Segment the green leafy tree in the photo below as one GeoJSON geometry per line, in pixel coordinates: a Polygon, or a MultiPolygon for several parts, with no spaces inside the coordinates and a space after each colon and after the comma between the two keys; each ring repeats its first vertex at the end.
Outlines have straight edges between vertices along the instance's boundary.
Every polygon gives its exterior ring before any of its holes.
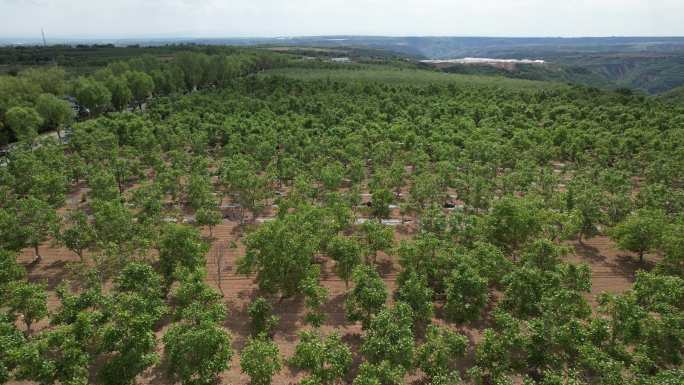
{"type": "Polygon", "coordinates": [[[334,268],[336,275],[342,279],[345,283],[345,287],[348,287],[349,280],[351,279],[354,268],[361,263],[362,249],[360,244],[353,239],[340,235],[338,235],[329,240],[326,246],[328,255],[336,262],[334,268]]]}
{"type": "Polygon", "coordinates": [[[458,265],[446,279],[446,302],[444,308],[445,312],[450,319],[459,322],[473,321],[479,319],[482,311],[488,302],[488,293],[487,280],[479,275],[477,271],[468,265],[463,263],[458,265]]]}
{"type": "Polygon", "coordinates": [[[97,246],[104,254],[113,253],[114,260],[110,259],[106,261],[106,265],[99,267],[116,270],[124,267],[128,259],[137,253],[144,252],[149,246],[150,238],[150,234],[144,225],[136,223],[132,212],[119,200],[107,201],[96,200],[91,203],[93,218],[92,222],[97,239],[97,246]]]}
{"type": "Polygon", "coordinates": [[[58,237],[59,241],[70,250],[77,254],[82,262],[85,262],[84,257],[84,252],[96,246],[96,234],[85,213],[79,210],[74,210],[68,214],[67,219],[68,226],[62,230],[58,237]]]}
{"type": "Polygon", "coordinates": [[[272,306],[264,297],[258,297],[248,306],[248,314],[250,318],[250,326],[253,337],[262,334],[269,335],[269,337],[279,322],[279,317],[272,314],[272,306]]]}
{"type": "Polygon", "coordinates": [[[482,340],[478,343],[475,349],[475,366],[469,370],[469,374],[477,381],[490,381],[493,383],[507,383],[510,381],[507,375],[520,366],[520,361],[524,360],[525,354],[523,348],[525,341],[521,333],[519,321],[508,314],[500,312],[494,313],[494,329],[486,329],[483,334],[482,340]]]}
{"type": "Polygon", "coordinates": [[[74,95],[81,105],[88,109],[92,114],[98,114],[105,111],[110,106],[112,96],[110,92],[104,84],[96,80],[89,78],[81,77],[74,83],[74,95]]]}
{"type": "Polygon", "coordinates": [[[0,383],[4,384],[9,382],[11,379],[11,375],[17,365],[15,355],[26,343],[24,336],[15,326],[13,322],[5,315],[3,313],[0,317],[0,343],[3,348],[0,354],[0,383]]]}
{"type": "Polygon", "coordinates": [[[57,134],[61,143],[61,130],[67,125],[73,122],[75,117],[75,113],[69,102],[50,94],[41,94],[36,101],[36,110],[38,111],[46,125],[50,128],[56,129],[57,134]]]}
{"type": "Polygon", "coordinates": [[[398,302],[392,309],[385,308],[372,318],[364,336],[361,351],[368,360],[372,363],[378,364],[384,361],[388,361],[391,365],[402,368],[407,371],[413,368],[414,346],[414,337],[412,329],[413,323],[413,315],[410,307],[404,303],[398,302]]]}
{"type": "Polygon", "coordinates": [[[272,376],[281,371],[281,360],[278,346],[272,341],[264,336],[253,338],[249,338],[241,353],[240,360],[241,370],[251,378],[250,385],[270,385],[272,381],[272,376]]]}
{"type": "Polygon", "coordinates": [[[0,301],[5,297],[5,292],[10,284],[21,279],[25,276],[25,269],[16,260],[16,254],[13,252],[0,249],[0,301]]]}
{"type": "Polygon", "coordinates": [[[324,321],[326,316],[321,307],[327,299],[328,295],[328,290],[324,287],[320,285],[320,267],[317,265],[313,265],[310,270],[306,278],[304,278],[300,284],[300,290],[305,298],[305,305],[307,309],[307,313],[305,316],[305,320],[316,327],[320,327],[324,321]]]}
{"type": "Polygon", "coordinates": [[[388,250],[393,246],[394,236],[392,228],[374,220],[367,220],[361,227],[361,231],[369,254],[373,259],[374,264],[377,259],[377,251],[388,250]]]}
{"type": "Polygon", "coordinates": [[[301,283],[309,273],[314,256],[319,246],[317,235],[319,229],[314,221],[309,219],[306,212],[289,213],[273,221],[265,223],[247,237],[246,242],[246,255],[238,261],[238,272],[242,274],[248,274],[256,270],[257,279],[260,289],[273,294],[280,293],[283,298],[299,293],[301,289],[301,283]]]}
{"type": "Polygon", "coordinates": [[[473,265],[481,276],[487,279],[490,284],[492,283],[496,284],[500,283],[502,277],[504,276],[513,269],[513,265],[509,259],[507,259],[501,249],[490,243],[477,241],[473,244],[473,248],[469,250],[468,255],[474,263],[473,265]]]}
{"type": "Polygon", "coordinates": [[[210,322],[218,324],[225,319],[226,313],[226,309],[223,303],[223,296],[216,290],[206,284],[206,273],[204,269],[196,269],[180,268],[175,273],[176,278],[181,282],[172,293],[173,302],[175,306],[175,318],[181,320],[196,324],[210,322]]]}
{"type": "Polygon", "coordinates": [[[361,321],[364,329],[368,327],[373,316],[379,312],[383,307],[388,295],[386,287],[383,281],[375,269],[367,265],[360,265],[354,269],[352,276],[354,287],[348,294],[345,303],[345,311],[348,320],[352,322],[361,321]]]}
{"type": "Polygon", "coordinates": [[[324,338],[318,333],[314,331],[304,331],[299,334],[300,338],[300,342],[296,346],[294,355],[290,360],[291,364],[300,369],[307,370],[315,378],[319,380],[321,384],[331,385],[339,382],[343,379],[352,363],[352,353],[348,346],[342,342],[341,337],[337,334],[331,334],[324,338]]]}
{"type": "Polygon", "coordinates": [[[5,306],[7,307],[9,314],[16,318],[20,317],[23,322],[26,326],[26,334],[31,335],[32,331],[31,327],[35,322],[44,318],[48,315],[46,286],[44,285],[31,283],[21,280],[9,284],[6,291],[5,306]]]}
{"type": "Polygon", "coordinates": [[[153,78],[144,72],[136,71],[128,71],[124,75],[128,83],[128,87],[130,90],[134,100],[136,101],[140,109],[142,109],[142,105],[146,99],[150,97],[154,91],[155,87],[153,78]]]}
{"type": "Polygon", "coordinates": [[[197,224],[201,226],[207,226],[209,229],[209,236],[213,238],[213,228],[217,225],[221,223],[223,218],[221,212],[215,207],[202,207],[196,211],[195,216],[197,224]]]}
{"type": "Polygon", "coordinates": [[[457,359],[464,356],[466,349],[468,345],[468,341],[466,337],[444,327],[430,325],[427,330],[425,342],[417,349],[416,356],[416,364],[429,378],[433,380],[442,376],[445,377],[452,373],[457,359]]]}
{"type": "Polygon", "coordinates": [[[204,267],[207,253],[209,247],[201,238],[201,236],[196,229],[182,225],[170,224],[165,229],[159,241],[159,253],[160,269],[163,276],[169,285],[172,280],[174,273],[178,268],[185,268],[191,270],[199,269],[204,267]]]}
{"type": "Polygon", "coordinates": [[[26,243],[34,249],[37,261],[42,258],[39,248],[40,244],[46,241],[51,235],[55,233],[59,222],[58,217],[54,209],[46,201],[30,196],[20,200],[17,204],[17,217],[22,228],[26,243]]]}
{"type": "Polygon", "coordinates": [[[604,215],[602,211],[602,205],[605,198],[599,188],[588,182],[584,182],[580,181],[575,184],[571,184],[566,195],[566,207],[575,213],[575,217],[578,237],[578,241],[582,244],[583,238],[590,238],[598,234],[598,225],[604,219],[604,215]]]}
{"type": "Polygon", "coordinates": [[[173,325],[166,333],[163,338],[165,346],[165,352],[169,365],[170,375],[185,385],[199,385],[215,383],[219,374],[224,370],[228,368],[229,362],[233,354],[231,347],[231,337],[229,333],[211,322],[205,322],[198,324],[192,324],[182,323],[173,325]]]}
{"type": "Polygon", "coordinates": [[[537,315],[540,311],[540,303],[547,287],[547,278],[543,272],[535,268],[524,266],[514,270],[503,278],[504,292],[504,297],[502,301],[502,306],[520,317],[527,317],[537,315]]]}
{"type": "Polygon", "coordinates": [[[113,173],[107,170],[92,171],[88,177],[88,184],[90,188],[89,195],[94,199],[105,201],[112,201],[120,197],[120,192],[116,178],[116,177],[113,173]]]}
{"type": "Polygon", "coordinates": [[[5,120],[8,126],[14,133],[17,139],[23,142],[31,143],[38,137],[38,130],[44,122],[39,113],[34,109],[30,107],[11,107],[5,114],[5,120]]]}
{"type": "Polygon", "coordinates": [[[326,189],[330,191],[334,191],[339,188],[343,180],[344,174],[344,169],[342,165],[338,162],[332,162],[328,163],[320,169],[320,179],[326,189]]]}
{"type": "Polygon", "coordinates": [[[129,86],[127,81],[124,77],[118,76],[112,76],[107,79],[105,83],[107,88],[111,94],[111,101],[112,105],[116,110],[121,111],[125,110],[133,100],[133,94],[129,86]]]}
{"type": "Polygon", "coordinates": [[[359,368],[358,373],[353,382],[353,385],[400,385],[404,383],[403,380],[405,375],[405,371],[402,367],[394,365],[388,361],[383,361],[378,364],[367,362],[363,362],[359,368]]]}
{"type": "Polygon", "coordinates": [[[635,212],[627,216],[625,220],[612,229],[610,233],[611,237],[616,243],[620,249],[627,250],[636,253],[639,257],[640,262],[643,262],[645,254],[656,249],[661,245],[661,241],[666,225],[664,213],[652,210],[643,209],[635,212]]]}
{"type": "Polygon", "coordinates": [[[214,204],[213,187],[210,179],[207,175],[191,174],[187,186],[187,197],[189,205],[194,209],[197,210],[203,207],[207,207],[212,204],[214,204]]]}
{"type": "Polygon", "coordinates": [[[680,277],[684,277],[684,222],[680,221],[672,224],[668,226],[663,230],[662,247],[664,255],[661,264],[662,269],[669,274],[679,275],[680,277]]]}
{"type": "Polygon", "coordinates": [[[390,214],[390,210],[389,205],[393,202],[394,196],[392,192],[388,190],[383,188],[379,188],[372,191],[371,201],[371,205],[372,211],[374,216],[378,218],[387,218],[390,214]]]}
{"type": "Polygon", "coordinates": [[[403,277],[397,295],[397,299],[409,305],[412,309],[416,321],[424,323],[429,323],[434,315],[434,308],[432,300],[434,292],[428,285],[427,280],[424,276],[421,276],[412,271],[403,277]]]}
{"type": "Polygon", "coordinates": [[[255,161],[246,157],[240,156],[235,156],[223,163],[220,172],[220,179],[222,184],[232,198],[234,203],[240,204],[241,219],[241,223],[244,223],[244,210],[247,209],[251,211],[254,218],[263,209],[266,199],[271,195],[268,180],[266,176],[260,175],[254,165],[255,161]]]}
{"type": "Polygon", "coordinates": [[[490,214],[487,219],[488,234],[492,243],[514,255],[525,243],[541,231],[541,223],[539,219],[536,205],[528,199],[508,196],[503,198],[495,203],[490,214]]]}
{"type": "Polygon", "coordinates": [[[31,381],[41,384],[59,383],[64,384],[87,384],[89,377],[89,368],[92,358],[90,354],[84,349],[83,342],[77,338],[77,334],[72,325],[63,325],[41,333],[22,346],[15,353],[19,356],[18,364],[14,372],[14,379],[31,381]]]}
{"type": "Polygon", "coordinates": [[[155,324],[165,312],[165,307],[162,300],[160,278],[149,266],[140,264],[131,264],[125,268],[119,280],[117,293],[113,296],[111,304],[107,310],[111,313],[111,317],[101,329],[101,350],[108,354],[99,372],[99,378],[105,385],[128,385],[134,383],[136,376],[152,365],[158,362],[158,356],[155,351],[157,341],[154,332],[155,324]],[[131,285],[131,279],[142,279],[131,285]]]}

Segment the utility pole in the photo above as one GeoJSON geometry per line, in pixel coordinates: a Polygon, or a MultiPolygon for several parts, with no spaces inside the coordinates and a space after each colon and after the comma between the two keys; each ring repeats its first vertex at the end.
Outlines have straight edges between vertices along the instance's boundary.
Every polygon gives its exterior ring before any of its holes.
{"type": "Polygon", "coordinates": [[[45,29],[41,28],[41,32],[43,44],[44,48],[45,47],[47,46],[44,30],[45,29]]]}

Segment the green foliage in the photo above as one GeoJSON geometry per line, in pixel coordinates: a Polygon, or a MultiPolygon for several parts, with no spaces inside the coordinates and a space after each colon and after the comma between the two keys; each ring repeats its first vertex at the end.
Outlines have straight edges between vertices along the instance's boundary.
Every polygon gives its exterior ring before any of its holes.
{"type": "Polygon", "coordinates": [[[352,279],[355,287],[349,292],[345,301],[345,310],[347,319],[352,322],[361,321],[364,329],[369,327],[372,317],[378,313],[383,308],[388,294],[385,284],[377,272],[373,267],[366,265],[360,265],[353,270],[352,279]]]}
{"type": "Polygon", "coordinates": [[[312,217],[318,214],[313,210],[304,208],[293,213],[289,213],[270,222],[265,223],[247,237],[245,241],[246,247],[246,255],[238,261],[238,273],[247,274],[255,271],[260,289],[273,294],[279,293],[284,297],[290,296],[300,292],[302,282],[309,274],[314,254],[319,248],[318,232],[320,231],[312,217]]]}
{"type": "Polygon", "coordinates": [[[195,385],[214,384],[219,373],[228,368],[229,362],[233,354],[231,347],[231,335],[220,327],[209,322],[203,322],[198,324],[187,324],[183,323],[174,325],[164,334],[165,354],[169,364],[170,374],[183,385],[195,385]]]}
{"type": "Polygon", "coordinates": [[[90,355],[84,349],[82,342],[77,340],[72,326],[62,326],[42,333],[13,352],[18,356],[19,363],[14,373],[16,380],[26,380],[44,384],[59,382],[59,383],[80,385],[88,383],[88,366],[91,360],[90,355]]]}
{"type": "Polygon", "coordinates": [[[197,324],[209,322],[218,323],[225,319],[226,314],[226,310],[222,301],[223,296],[205,283],[206,278],[206,274],[203,269],[195,271],[186,269],[176,270],[176,276],[180,282],[180,285],[176,287],[172,294],[175,306],[175,319],[182,319],[197,324]]]}
{"type": "Polygon", "coordinates": [[[398,300],[409,305],[413,311],[414,317],[417,322],[426,323],[430,323],[434,313],[434,308],[432,300],[434,292],[428,285],[426,278],[412,271],[401,277],[403,278],[396,296],[398,300]]]}
{"type": "Polygon", "coordinates": [[[387,361],[394,367],[400,367],[405,371],[411,370],[413,366],[414,346],[414,337],[412,329],[414,318],[410,307],[403,303],[399,302],[391,309],[385,308],[373,317],[363,337],[363,343],[361,347],[361,351],[370,362],[377,364],[387,361]]]}
{"type": "Polygon", "coordinates": [[[195,216],[197,224],[201,226],[208,226],[210,233],[210,237],[213,236],[213,228],[217,225],[221,223],[223,218],[220,211],[214,207],[201,207],[196,211],[195,216]]]}
{"type": "Polygon", "coordinates": [[[514,253],[531,238],[540,232],[541,228],[540,218],[538,216],[538,210],[535,203],[528,199],[511,197],[505,197],[495,203],[489,216],[487,224],[489,238],[494,244],[511,253],[514,253]]]}
{"type": "Polygon", "coordinates": [[[236,156],[228,159],[221,165],[220,178],[222,184],[234,202],[240,205],[241,217],[241,221],[244,221],[244,209],[250,210],[254,217],[262,210],[265,204],[265,200],[269,197],[268,183],[268,179],[264,176],[259,175],[254,164],[254,160],[244,156],[236,156]]]}
{"type": "Polygon", "coordinates": [[[390,212],[389,205],[393,202],[394,196],[392,192],[383,188],[373,190],[371,198],[371,206],[373,215],[378,218],[385,218],[389,217],[390,212]]]}
{"type": "Polygon", "coordinates": [[[327,253],[336,263],[334,268],[336,275],[342,279],[345,283],[345,286],[347,286],[354,270],[361,262],[362,250],[361,245],[353,239],[338,235],[332,238],[327,244],[327,253]]]}
{"type": "Polygon", "coordinates": [[[49,127],[59,129],[71,123],[75,119],[74,111],[69,103],[51,94],[41,94],[36,101],[36,109],[41,116],[45,124],[49,127]]]}
{"type": "Polygon", "coordinates": [[[74,85],[73,93],[79,103],[88,109],[94,114],[98,114],[105,111],[110,106],[112,95],[105,85],[96,80],[81,77],[74,85]]]}
{"type": "Polygon", "coordinates": [[[271,385],[273,375],[278,373],[281,369],[281,360],[278,347],[275,343],[263,336],[254,338],[250,338],[240,354],[240,364],[242,372],[248,375],[251,380],[250,385],[271,385]]]}
{"type": "Polygon", "coordinates": [[[187,226],[170,224],[165,229],[159,242],[159,252],[160,270],[167,283],[171,283],[174,273],[179,268],[185,268],[192,271],[204,267],[205,263],[205,255],[208,250],[208,245],[201,238],[199,232],[195,229],[187,226]]]}
{"type": "Polygon", "coordinates": [[[8,126],[14,133],[18,140],[31,144],[35,140],[38,135],[38,129],[43,123],[43,119],[37,111],[30,107],[12,107],[11,109],[7,110],[5,118],[8,126]]]}
{"type": "Polygon", "coordinates": [[[384,225],[378,221],[368,220],[362,224],[361,229],[366,248],[370,256],[372,256],[375,263],[378,251],[389,250],[393,244],[394,235],[391,227],[384,225]]]}
{"type": "Polygon", "coordinates": [[[327,299],[328,295],[328,290],[319,284],[320,274],[320,268],[317,264],[311,267],[311,268],[306,278],[303,279],[300,285],[300,290],[305,298],[305,305],[308,311],[305,317],[306,321],[316,327],[320,327],[324,321],[326,316],[321,307],[327,299]]]}
{"type": "Polygon", "coordinates": [[[0,249],[0,301],[4,301],[6,297],[6,291],[11,283],[21,279],[25,276],[25,268],[16,261],[16,254],[13,252],[0,249]]]}
{"type": "Polygon", "coordinates": [[[270,335],[278,324],[279,318],[278,316],[272,315],[272,306],[264,297],[258,297],[248,306],[248,314],[250,318],[250,324],[252,335],[257,336],[261,334],[270,335]]]}
{"type": "Polygon", "coordinates": [[[444,309],[449,319],[459,322],[473,321],[479,319],[484,308],[489,300],[488,293],[487,280],[479,275],[476,270],[465,264],[459,264],[446,279],[446,301],[444,309]]]}
{"type": "Polygon", "coordinates": [[[388,361],[382,361],[381,363],[375,364],[367,362],[363,362],[359,368],[358,373],[353,382],[353,385],[399,385],[403,383],[403,379],[405,372],[403,368],[398,366],[393,365],[388,361]]]}
{"type": "Polygon", "coordinates": [[[619,248],[637,253],[641,262],[643,262],[644,254],[649,252],[659,247],[661,243],[662,232],[665,225],[665,217],[662,212],[650,210],[642,209],[631,214],[622,222],[617,225],[610,233],[619,248]]]}
{"type": "Polygon", "coordinates": [[[664,254],[661,264],[662,269],[666,272],[684,277],[684,222],[680,222],[672,224],[666,227],[663,233],[662,246],[664,254]]]}
{"type": "Polygon", "coordinates": [[[96,243],[96,236],[95,232],[84,213],[80,211],[73,211],[68,214],[67,219],[68,227],[62,230],[58,237],[59,241],[70,250],[78,255],[82,262],[84,261],[84,251],[85,251],[94,247],[96,243]]]}
{"type": "Polygon", "coordinates": [[[440,378],[449,376],[452,372],[456,360],[464,355],[469,342],[466,337],[443,327],[439,327],[431,324],[427,329],[425,342],[416,350],[416,366],[420,368],[433,381],[440,378]]]}
{"type": "Polygon", "coordinates": [[[8,310],[9,315],[16,319],[20,317],[23,322],[26,326],[26,334],[29,335],[33,332],[31,328],[34,323],[44,318],[48,315],[46,285],[30,283],[25,281],[20,280],[11,282],[7,287],[5,295],[4,305],[8,310]]]}
{"type": "Polygon", "coordinates": [[[153,78],[144,72],[136,71],[128,71],[124,75],[128,83],[128,88],[130,89],[133,99],[140,105],[148,98],[151,96],[154,90],[155,86],[153,78]]]}
{"type": "Polygon", "coordinates": [[[17,364],[16,360],[13,356],[17,350],[21,348],[26,342],[23,335],[5,314],[0,315],[0,345],[4,347],[1,353],[0,351],[0,383],[7,383],[11,378],[11,373],[17,364]]]}
{"type": "Polygon", "coordinates": [[[480,276],[487,279],[491,283],[500,283],[502,277],[512,269],[513,265],[510,260],[506,258],[502,251],[494,245],[484,242],[475,242],[468,254],[480,276]]]}
{"type": "Polygon", "coordinates": [[[342,380],[346,374],[352,362],[352,354],[348,346],[344,344],[338,334],[332,334],[324,338],[315,331],[300,332],[300,340],[290,361],[291,364],[300,369],[306,370],[322,384],[334,384],[342,380]]]}
{"type": "Polygon", "coordinates": [[[503,284],[505,286],[504,297],[501,304],[507,309],[521,317],[535,315],[540,311],[539,305],[545,290],[545,276],[543,272],[535,268],[525,267],[521,267],[516,269],[504,277],[503,284]]]}
{"type": "Polygon", "coordinates": [[[579,236],[579,240],[581,243],[583,238],[590,238],[598,234],[598,224],[604,219],[604,215],[601,210],[601,206],[603,199],[600,189],[596,186],[587,181],[579,180],[570,184],[569,189],[566,195],[566,206],[568,210],[574,211],[577,223],[576,226],[576,231],[579,236]]]}
{"type": "Polygon", "coordinates": [[[133,94],[129,86],[127,81],[124,77],[118,76],[110,76],[105,82],[106,87],[110,91],[111,95],[111,101],[112,105],[116,110],[120,111],[125,110],[133,99],[133,94]]]}

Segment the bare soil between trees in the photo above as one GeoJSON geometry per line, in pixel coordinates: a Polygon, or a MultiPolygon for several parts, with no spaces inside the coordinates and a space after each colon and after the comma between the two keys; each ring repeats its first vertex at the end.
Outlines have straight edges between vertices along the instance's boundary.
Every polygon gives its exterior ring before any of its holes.
{"type": "MultiPolygon", "coordinates": [[[[249,319],[246,308],[258,294],[258,288],[252,276],[237,275],[236,270],[236,260],[245,252],[240,240],[245,232],[237,220],[224,219],[222,223],[213,228],[213,237],[209,239],[209,231],[205,228],[202,233],[211,244],[207,257],[207,283],[222,291],[229,315],[223,325],[232,333],[233,354],[229,369],[221,374],[221,384],[249,384],[249,378],[240,371],[239,354],[249,336],[249,319]],[[221,265],[219,270],[216,256],[220,256],[221,265]],[[236,244],[235,248],[229,247],[232,242],[236,244]]],[[[593,307],[597,306],[596,298],[601,292],[620,293],[631,288],[636,270],[644,268],[633,256],[617,250],[611,240],[604,235],[583,241],[583,245],[573,241],[568,243],[574,251],[565,259],[570,262],[588,264],[592,270],[592,289],[587,298],[593,307]]],[[[347,322],[345,318],[344,301],[347,290],[343,281],[334,275],[332,269],[334,261],[321,257],[321,282],[329,291],[328,300],[324,307],[327,318],[321,329],[325,333],[336,331],[342,335],[343,341],[349,344],[354,354],[354,361],[351,372],[345,382],[351,383],[360,362],[360,349],[362,331],[360,325],[347,322]]],[[[35,263],[33,248],[23,250],[17,260],[26,267],[30,281],[46,283],[49,291],[48,308],[53,311],[60,305],[54,289],[63,281],[70,278],[69,265],[79,261],[79,256],[65,248],[47,242],[40,247],[43,258],[35,263]]],[[[304,302],[299,298],[289,298],[280,302],[274,301],[274,313],[281,318],[274,337],[284,359],[291,357],[299,339],[297,333],[310,327],[304,323],[304,302]]],[[[390,292],[394,292],[396,276],[401,269],[396,258],[380,252],[378,259],[379,270],[390,292]]],[[[483,331],[491,325],[487,315],[483,320],[464,326],[451,325],[468,337],[471,343],[469,355],[472,359],[472,345],[480,340],[483,331]]],[[[173,383],[166,375],[164,362],[145,371],[136,382],[142,384],[164,385],[173,383]]],[[[284,360],[282,371],[273,377],[274,385],[297,384],[306,374],[289,367],[284,360]]],[[[411,228],[396,226],[395,240],[411,238],[411,228]]],[[[67,206],[76,205],[85,190],[81,189],[71,193],[67,199],[67,206]]],[[[162,324],[157,332],[159,353],[163,351],[161,337],[168,326],[168,322],[162,324]]],[[[415,373],[407,377],[407,384],[420,384],[422,375],[415,373]]],[[[499,293],[493,293],[488,312],[494,307],[499,293]]],[[[36,331],[48,326],[45,320],[35,326],[36,331]]],[[[400,219],[396,209],[391,218],[400,219]]],[[[434,322],[444,324],[443,320],[435,318],[434,322]]],[[[271,217],[275,213],[269,212],[264,217],[271,217]]],[[[441,314],[438,307],[435,315],[441,314]]]]}

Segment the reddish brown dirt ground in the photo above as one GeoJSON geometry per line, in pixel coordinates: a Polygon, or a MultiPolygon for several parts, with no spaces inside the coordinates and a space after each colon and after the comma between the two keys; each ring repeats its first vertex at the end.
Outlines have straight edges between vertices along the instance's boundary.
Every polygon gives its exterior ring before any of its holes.
{"type": "MultiPolygon", "coordinates": [[[[212,247],[207,256],[208,283],[218,289],[219,276],[229,314],[224,326],[232,332],[234,354],[230,367],[221,376],[221,384],[246,384],[250,381],[240,370],[238,353],[244,345],[249,334],[249,320],[246,307],[258,294],[253,278],[237,275],[235,269],[237,258],[244,253],[244,248],[240,243],[241,231],[237,221],[225,221],[213,229],[212,247]],[[217,268],[216,255],[222,255],[221,270],[217,268]],[[229,248],[231,241],[237,241],[237,248],[229,248]]],[[[593,287],[588,299],[595,305],[595,296],[602,292],[621,292],[631,287],[635,271],[641,267],[635,259],[615,250],[613,243],[607,237],[598,237],[584,241],[583,245],[572,242],[575,252],[566,259],[572,262],[583,262],[589,264],[593,272],[593,287]]],[[[49,307],[52,311],[59,305],[53,289],[68,276],[68,263],[78,262],[78,257],[67,249],[55,247],[48,242],[41,246],[42,261],[32,265],[33,249],[24,249],[18,260],[26,266],[31,280],[46,283],[50,292],[49,307]]],[[[355,358],[354,369],[359,365],[360,325],[353,325],[346,322],[343,305],[346,291],[344,283],[332,273],[330,261],[324,260],[322,267],[322,283],[329,291],[329,298],[325,308],[327,319],[322,329],[325,333],[337,330],[351,347],[355,358]]],[[[303,323],[304,307],[301,299],[287,299],[274,305],[274,311],[281,319],[274,338],[280,349],[281,355],[286,358],[291,356],[298,340],[297,333],[308,327],[303,323]]],[[[394,291],[399,266],[393,258],[381,253],[378,259],[383,277],[390,291],[394,291]]],[[[139,384],[169,384],[170,380],[165,376],[163,364],[146,371],[139,379],[139,384]]],[[[274,385],[296,384],[304,375],[293,370],[285,363],[281,372],[274,377],[274,385]]],[[[471,326],[458,329],[470,338],[471,343],[478,341],[482,332],[489,324],[488,319],[471,326]]],[[[76,205],[83,190],[69,195],[68,205],[76,205]]],[[[396,231],[397,240],[411,235],[396,231]]],[[[35,326],[37,330],[46,326],[44,322],[35,326]]],[[[417,380],[419,375],[413,375],[408,380],[417,380]]],[[[208,237],[209,231],[204,229],[203,234],[208,237]]],[[[158,333],[159,338],[163,333],[164,327],[158,333]]],[[[393,216],[399,217],[396,211],[393,216]]]]}

